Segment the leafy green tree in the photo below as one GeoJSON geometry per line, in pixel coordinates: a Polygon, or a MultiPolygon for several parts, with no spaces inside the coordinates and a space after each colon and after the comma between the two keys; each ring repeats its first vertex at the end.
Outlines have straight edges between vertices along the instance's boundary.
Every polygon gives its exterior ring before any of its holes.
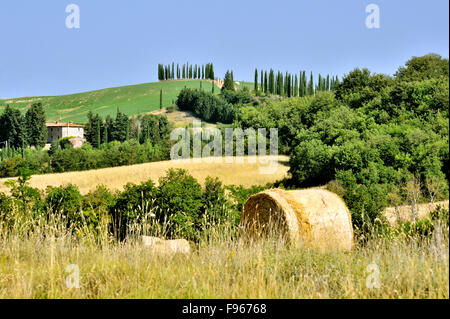
{"type": "Polygon", "coordinates": [[[443,58],[437,54],[431,53],[424,56],[418,57],[413,57],[406,62],[405,66],[400,67],[395,75],[396,78],[402,81],[420,81],[428,79],[443,77],[449,77],[449,62],[448,58],[443,58]]]}

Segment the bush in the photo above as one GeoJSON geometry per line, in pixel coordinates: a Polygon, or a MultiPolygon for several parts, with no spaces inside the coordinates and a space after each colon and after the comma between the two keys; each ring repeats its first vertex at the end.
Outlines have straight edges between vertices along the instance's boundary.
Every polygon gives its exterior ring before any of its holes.
{"type": "Polygon", "coordinates": [[[0,176],[1,178],[8,177],[13,177],[18,176],[19,172],[19,169],[23,162],[22,158],[20,156],[16,156],[5,160],[0,164],[0,176]]]}
{"type": "Polygon", "coordinates": [[[169,223],[168,235],[172,235],[177,231],[179,236],[185,237],[195,241],[196,237],[196,232],[201,226],[203,214],[202,209],[203,203],[202,190],[201,186],[186,170],[180,169],[170,169],[164,177],[160,178],[159,183],[159,188],[157,201],[158,211],[157,218],[161,223],[165,222],[169,223]]]}
{"type": "Polygon", "coordinates": [[[47,187],[47,194],[44,206],[45,212],[50,218],[50,215],[61,215],[65,218],[68,227],[72,226],[79,227],[90,224],[90,220],[86,220],[82,210],[82,196],[76,186],[71,184],[61,187],[47,187]]]}
{"type": "Polygon", "coordinates": [[[130,183],[125,186],[125,190],[117,196],[115,204],[111,207],[110,211],[112,219],[112,231],[118,239],[124,239],[126,235],[130,230],[129,227],[134,223],[140,223],[144,218],[148,217],[149,213],[154,209],[154,203],[157,194],[157,190],[153,182],[150,179],[149,181],[136,185],[130,183]]]}

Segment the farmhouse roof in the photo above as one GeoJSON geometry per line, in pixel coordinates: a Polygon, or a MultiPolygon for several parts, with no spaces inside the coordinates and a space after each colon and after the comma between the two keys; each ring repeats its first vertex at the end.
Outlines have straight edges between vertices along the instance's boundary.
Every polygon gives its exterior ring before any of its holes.
{"type": "Polygon", "coordinates": [[[55,121],[55,122],[46,123],[46,126],[49,127],[68,127],[83,128],[84,126],[85,125],[79,124],[78,124],[71,122],[67,123],[59,121],[55,121]]]}

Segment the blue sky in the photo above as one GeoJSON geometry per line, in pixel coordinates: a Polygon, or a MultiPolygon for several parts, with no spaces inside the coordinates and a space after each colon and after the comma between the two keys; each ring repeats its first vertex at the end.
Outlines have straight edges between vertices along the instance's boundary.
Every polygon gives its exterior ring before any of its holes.
{"type": "Polygon", "coordinates": [[[372,72],[392,74],[411,57],[433,52],[449,57],[449,4],[447,0],[414,1],[398,0],[331,0],[223,1],[171,0],[159,1],[137,0],[120,1],[92,0],[1,0],[0,5],[0,97],[11,97],[66,94],[110,87],[157,81],[157,63],[181,62],[200,63],[214,62],[217,75],[222,76],[228,68],[234,70],[235,80],[253,80],[254,67],[294,72],[305,70],[324,74],[329,73],[341,76],[356,67],[368,67],[372,72]],[[376,3],[380,9],[380,29],[369,29],[365,27],[366,5],[376,3]],[[67,15],[65,9],[71,2],[80,6],[80,29],[67,29],[65,23],[67,15]]]}

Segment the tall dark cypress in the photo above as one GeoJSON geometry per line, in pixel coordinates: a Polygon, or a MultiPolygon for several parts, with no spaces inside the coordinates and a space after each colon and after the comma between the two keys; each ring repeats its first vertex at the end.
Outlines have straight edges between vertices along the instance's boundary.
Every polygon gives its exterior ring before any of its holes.
{"type": "Polygon", "coordinates": [[[298,95],[298,77],[296,73],[295,77],[294,90],[294,97],[297,97],[298,95]]]}
{"type": "Polygon", "coordinates": [[[315,92],[314,91],[314,85],[313,74],[311,71],[310,77],[310,81],[308,87],[308,94],[312,96],[315,92]]]}
{"type": "Polygon", "coordinates": [[[257,68],[255,68],[255,73],[254,84],[254,88],[255,94],[258,90],[258,72],[257,68]]]}
{"type": "Polygon", "coordinates": [[[264,92],[267,93],[268,91],[268,75],[267,71],[265,71],[264,76],[264,92]]]}
{"type": "Polygon", "coordinates": [[[260,81],[261,85],[261,91],[264,92],[264,74],[262,69],[260,72],[260,77],[261,83],[260,81]]]}
{"type": "Polygon", "coordinates": [[[269,74],[269,90],[270,94],[274,94],[275,88],[274,77],[274,73],[273,69],[270,69],[269,74]]]}
{"type": "Polygon", "coordinates": [[[160,93],[160,109],[164,108],[163,107],[163,92],[161,88],[160,93]]]}

